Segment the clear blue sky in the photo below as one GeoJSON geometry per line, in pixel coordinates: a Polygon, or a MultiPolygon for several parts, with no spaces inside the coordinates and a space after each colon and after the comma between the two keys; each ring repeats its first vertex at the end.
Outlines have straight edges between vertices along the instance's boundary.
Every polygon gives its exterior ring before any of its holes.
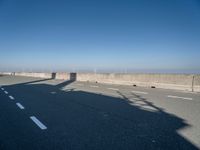
{"type": "Polygon", "coordinates": [[[115,0],[93,0],[89,1],[85,0],[53,0],[0,0],[0,71],[43,71],[50,71],[89,70],[106,71],[110,72],[114,71],[121,72],[153,72],[182,73],[200,73],[200,0],[129,0],[131,1],[123,0],[119,1],[115,0]]]}

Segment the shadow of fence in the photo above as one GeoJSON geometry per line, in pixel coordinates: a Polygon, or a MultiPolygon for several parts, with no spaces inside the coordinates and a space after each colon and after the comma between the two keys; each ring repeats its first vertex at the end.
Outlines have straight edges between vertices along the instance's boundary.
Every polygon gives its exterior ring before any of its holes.
{"type": "Polygon", "coordinates": [[[117,93],[123,98],[118,98],[104,95],[86,92],[71,88],[65,91],[60,90],[75,81],[75,74],[71,80],[55,85],[48,84],[48,79],[29,82],[6,86],[5,87],[11,91],[14,90],[20,93],[20,91],[27,94],[26,104],[42,114],[45,115],[46,121],[50,123],[52,127],[48,134],[47,146],[51,146],[53,144],[59,146],[68,144],[68,149],[105,149],[142,150],[146,149],[151,150],[170,150],[174,149],[179,150],[195,150],[199,149],[176,132],[182,128],[191,127],[184,120],[165,111],[146,99],[139,96],[140,95],[133,94],[134,101],[127,97],[123,93],[119,92],[117,93]],[[153,108],[155,111],[144,110],[141,106],[147,106],[153,108]],[[135,105],[138,101],[141,105],[135,105]],[[40,83],[41,81],[45,81],[45,83],[40,83]],[[34,93],[33,97],[29,95],[34,93]]]}

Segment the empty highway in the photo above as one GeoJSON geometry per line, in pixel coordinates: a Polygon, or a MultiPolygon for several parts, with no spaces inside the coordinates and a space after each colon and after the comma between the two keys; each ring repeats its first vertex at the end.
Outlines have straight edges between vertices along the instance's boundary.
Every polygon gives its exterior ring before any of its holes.
{"type": "Polygon", "coordinates": [[[161,150],[163,149],[170,150],[174,149],[179,150],[195,150],[200,149],[200,93],[195,93],[162,89],[115,85],[103,84],[87,82],[78,82],[59,80],[12,76],[0,76],[0,149],[5,150],[36,150],[40,149],[45,150],[101,150],[141,150],[145,149],[150,150],[161,150]]]}

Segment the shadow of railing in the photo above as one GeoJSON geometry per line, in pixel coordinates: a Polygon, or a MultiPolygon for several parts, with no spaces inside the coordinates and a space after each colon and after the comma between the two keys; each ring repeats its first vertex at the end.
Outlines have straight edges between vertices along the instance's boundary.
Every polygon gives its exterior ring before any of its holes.
{"type": "Polygon", "coordinates": [[[51,130],[48,134],[49,141],[53,141],[55,139],[63,139],[57,143],[47,143],[46,146],[51,146],[51,144],[58,145],[65,145],[66,139],[68,144],[72,145],[71,149],[118,149],[129,150],[133,149],[140,150],[146,149],[151,150],[162,149],[167,150],[172,149],[189,150],[195,150],[199,149],[176,132],[178,130],[191,126],[182,119],[177,116],[170,114],[146,99],[136,94],[132,95],[133,100],[118,90],[118,94],[123,98],[119,98],[77,90],[72,88],[65,91],[61,89],[75,81],[73,80],[65,81],[62,83],[55,85],[50,85],[47,81],[51,79],[47,79],[5,86],[10,91],[14,90],[20,93],[21,92],[28,94],[23,97],[28,97],[26,100],[26,104],[34,110],[44,115],[47,122],[51,123],[51,130]],[[150,111],[142,109],[143,106],[147,106],[152,108],[156,111],[150,111]],[[142,102],[139,106],[137,102],[142,102]],[[45,83],[40,83],[41,81],[45,81],[45,83]],[[51,94],[53,90],[55,94],[51,94]]]}
{"type": "Polygon", "coordinates": [[[30,81],[24,83],[20,83],[16,85],[24,85],[37,83],[47,81],[52,80],[52,78],[47,78],[49,79],[43,79],[30,81]]]}
{"type": "Polygon", "coordinates": [[[1,74],[0,73],[0,77],[6,76],[7,75],[1,74]]]}

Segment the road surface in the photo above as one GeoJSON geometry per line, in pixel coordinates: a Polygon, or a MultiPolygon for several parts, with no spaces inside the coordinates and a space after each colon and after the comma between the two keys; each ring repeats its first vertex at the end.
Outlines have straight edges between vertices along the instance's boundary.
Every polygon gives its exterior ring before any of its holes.
{"type": "Polygon", "coordinates": [[[11,76],[0,76],[0,149],[5,150],[73,150],[130,150],[158,150],[165,149],[196,150],[200,148],[200,94],[172,90],[156,89],[128,86],[124,86],[94,83],[84,82],[77,82],[58,80],[11,76]]]}

